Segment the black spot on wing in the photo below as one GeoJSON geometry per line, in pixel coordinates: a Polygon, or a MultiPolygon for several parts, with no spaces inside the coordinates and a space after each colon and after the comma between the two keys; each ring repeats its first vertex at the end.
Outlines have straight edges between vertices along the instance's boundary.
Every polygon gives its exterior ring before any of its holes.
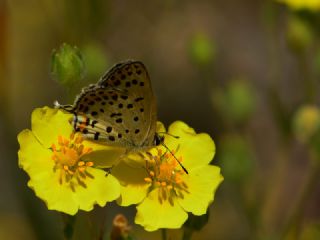
{"type": "Polygon", "coordinates": [[[94,136],[94,140],[98,140],[99,138],[100,133],[99,132],[95,132],[94,136]]]}

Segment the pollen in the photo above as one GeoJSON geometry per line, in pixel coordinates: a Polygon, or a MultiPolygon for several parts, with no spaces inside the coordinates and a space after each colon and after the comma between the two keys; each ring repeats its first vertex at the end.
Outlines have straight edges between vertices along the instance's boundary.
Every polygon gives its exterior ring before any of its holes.
{"type": "Polygon", "coordinates": [[[59,171],[59,178],[58,180],[60,184],[68,184],[73,191],[75,191],[77,186],[80,186],[86,188],[85,182],[86,178],[94,178],[91,174],[87,172],[87,167],[91,167],[95,164],[90,161],[84,161],[82,158],[84,155],[90,153],[93,149],[83,146],[83,139],[81,135],[76,133],[76,134],[73,133],[69,138],[65,138],[61,136],[58,137],[57,142],[59,144],[52,144],[51,147],[52,155],[51,159],[55,162],[54,171],[59,171]]]}
{"type": "MultiPolygon", "coordinates": [[[[167,200],[172,206],[174,203],[173,198],[183,198],[184,194],[188,193],[188,185],[184,182],[183,177],[186,173],[181,170],[178,163],[173,151],[164,153],[159,149],[155,155],[147,154],[146,165],[148,176],[143,180],[148,183],[152,183],[152,188],[158,189],[158,199],[160,203],[162,203],[167,200]]],[[[182,157],[180,157],[178,161],[182,162],[182,157]]]]}
{"type": "Polygon", "coordinates": [[[151,183],[152,181],[152,179],[148,177],[144,178],[144,181],[148,183],[151,183]]]}

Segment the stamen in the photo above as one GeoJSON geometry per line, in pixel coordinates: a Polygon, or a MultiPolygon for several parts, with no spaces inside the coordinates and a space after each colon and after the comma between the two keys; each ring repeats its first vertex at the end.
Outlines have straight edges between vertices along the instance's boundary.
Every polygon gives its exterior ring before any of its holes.
{"type": "Polygon", "coordinates": [[[81,180],[78,176],[77,179],[78,184],[85,188],[87,187],[85,183],[82,181],[81,180]]]}
{"type": "Polygon", "coordinates": [[[85,162],[83,161],[79,161],[78,164],[79,168],[80,167],[85,165],[85,162]]]}
{"type": "Polygon", "coordinates": [[[187,184],[186,183],[182,181],[181,183],[184,188],[188,188],[187,184]]]}
{"type": "Polygon", "coordinates": [[[82,151],[82,155],[88,154],[88,153],[92,152],[92,148],[86,148],[82,151]]]}
{"type": "Polygon", "coordinates": [[[73,131],[70,136],[70,139],[73,140],[75,135],[75,133],[73,131]]]}
{"type": "MultiPolygon", "coordinates": [[[[187,173],[181,170],[180,166],[178,164],[177,160],[174,156],[175,151],[163,153],[159,148],[156,155],[151,155],[147,154],[150,159],[146,159],[146,166],[148,177],[144,177],[144,181],[148,183],[153,183],[151,188],[158,188],[158,199],[160,203],[168,200],[173,207],[174,202],[174,198],[184,198],[184,193],[188,193],[188,185],[184,182],[182,176],[187,173]]],[[[179,157],[179,162],[182,162],[182,156],[179,157]]]]}
{"type": "Polygon", "coordinates": [[[86,162],[86,166],[89,167],[91,167],[95,164],[92,162],[86,162]]]}
{"type": "Polygon", "coordinates": [[[74,142],[77,144],[81,143],[82,142],[82,138],[83,137],[80,136],[76,137],[76,138],[74,142]]]}
{"type": "Polygon", "coordinates": [[[176,183],[178,184],[182,184],[183,182],[180,178],[176,178],[176,183]]]}
{"type": "Polygon", "coordinates": [[[85,180],[86,176],[85,172],[79,171],[79,175],[83,178],[84,178],[85,180]]]}
{"type": "Polygon", "coordinates": [[[183,199],[184,199],[184,195],[180,192],[182,191],[178,191],[177,193],[178,197],[179,197],[183,199]]]}
{"type": "Polygon", "coordinates": [[[55,144],[52,144],[51,147],[52,151],[56,152],[56,148],[55,144]]]}
{"type": "Polygon", "coordinates": [[[161,189],[161,194],[163,199],[166,200],[167,198],[167,193],[166,189],[162,188],[161,189]]]}
{"type": "Polygon", "coordinates": [[[162,202],[162,197],[160,193],[158,195],[158,200],[160,203],[161,205],[163,201],[162,202]]]}
{"type": "Polygon", "coordinates": [[[78,149],[78,153],[79,155],[83,152],[84,146],[82,145],[80,145],[78,149]]]}
{"type": "Polygon", "coordinates": [[[63,145],[63,140],[62,136],[59,135],[58,138],[58,143],[60,146],[63,145]]]}
{"type": "Polygon", "coordinates": [[[64,140],[64,144],[65,146],[69,145],[69,140],[65,139],[64,140]]]}
{"type": "Polygon", "coordinates": [[[86,176],[87,176],[93,179],[95,177],[87,171],[85,171],[86,176]]]}
{"type": "Polygon", "coordinates": [[[92,151],[92,149],[85,147],[82,143],[83,139],[81,135],[72,133],[69,139],[59,136],[57,140],[58,144],[58,147],[54,144],[51,145],[52,155],[51,157],[55,164],[52,171],[60,171],[58,180],[60,184],[68,184],[72,191],[76,191],[76,188],[80,186],[86,188],[85,180],[87,177],[94,178],[87,170],[88,167],[93,167],[94,163],[90,161],[85,161],[81,160],[82,156],[92,151]]]}
{"type": "Polygon", "coordinates": [[[149,183],[153,182],[152,181],[152,179],[147,177],[143,179],[145,180],[144,181],[148,182],[149,183]]]}
{"type": "Polygon", "coordinates": [[[171,206],[174,206],[174,203],[172,195],[170,195],[168,199],[169,202],[171,206]]]}
{"type": "Polygon", "coordinates": [[[70,182],[70,186],[72,191],[75,192],[75,187],[73,182],[70,182]]]}

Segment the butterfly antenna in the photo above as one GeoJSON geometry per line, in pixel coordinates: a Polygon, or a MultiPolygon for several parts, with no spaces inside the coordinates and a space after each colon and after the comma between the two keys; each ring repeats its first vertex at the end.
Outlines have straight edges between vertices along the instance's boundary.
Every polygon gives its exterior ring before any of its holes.
{"type": "Polygon", "coordinates": [[[74,113],[73,108],[73,106],[71,105],[61,105],[57,100],[55,101],[54,102],[54,108],[57,109],[62,109],[70,113],[74,113]]]}
{"type": "MultiPolygon", "coordinates": [[[[170,150],[164,143],[165,142],[160,143],[166,148],[175,159],[186,174],[188,174],[188,171],[187,170],[177,158],[170,150]]],[[[178,136],[177,138],[179,138],[178,136]]]]}

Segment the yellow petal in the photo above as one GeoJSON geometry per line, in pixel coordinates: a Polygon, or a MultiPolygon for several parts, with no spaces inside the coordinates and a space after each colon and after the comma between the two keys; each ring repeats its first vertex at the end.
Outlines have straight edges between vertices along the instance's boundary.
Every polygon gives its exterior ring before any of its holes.
{"type": "Polygon", "coordinates": [[[217,188],[224,179],[220,173],[220,168],[215,166],[210,165],[206,165],[196,169],[191,172],[187,175],[183,175],[183,181],[187,184],[189,193],[185,193],[183,199],[177,197],[177,200],[182,207],[188,212],[191,212],[195,215],[200,215],[205,214],[207,210],[209,205],[213,202],[215,192],[217,188]]]}
{"type": "Polygon", "coordinates": [[[133,204],[137,204],[141,202],[146,196],[148,192],[149,185],[145,184],[129,184],[125,186],[121,186],[121,195],[117,201],[117,203],[121,206],[128,206],[133,204]]]}
{"type": "Polygon", "coordinates": [[[133,166],[128,165],[125,161],[121,161],[119,164],[112,169],[112,174],[120,181],[121,185],[121,197],[117,200],[118,204],[122,206],[126,206],[139,203],[145,198],[147,194],[148,188],[150,184],[145,182],[144,179],[147,175],[146,170],[141,166],[131,167],[133,166]]]}
{"type": "Polygon", "coordinates": [[[165,137],[165,143],[170,150],[178,150],[174,155],[179,159],[180,156],[182,156],[182,163],[186,169],[190,172],[195,168],[209,164],[213,158],[215,153],[215,145],[212,139],[209,135],[204,133],[196,134],[194,130],[186,124],[180,121],[176,121],[170,125],[168,132],[173,135],[179,137],[178,139],[168,136],[165,137]]]}
{"type": "Polygon", "coordinates": [[[38,108],[33,111],[32,116],[32,131],[41,144],[45,146],[43,147],[50,148],[53,141],[57,142],[58,136],[62,136],[65,138],[69,138],[73,130],[72,126],[69,121],[73,118],[72,114],[67,114],[58,109],[54,109],[47,107],[38,108]]]}
{"type": "Polygon", "coordinates": [[[163,123],[159,121],[157,121],[157,123],[156,130],[157,128],[156,132],[159,133],[165,133],[166,131],[166,129],[163,123]]]}
{"type": "Polygon", "coordinates": [[[51,154],[52,154],[50,150],[43,147],[30,130],[26,129],[19,133],[18,137],[18,141],[20,145],[20,148],[18,153],[19,161],[19,166],[25,170],[30,175],[40,173],[49,169],[53,170],[54,162],[51,158],[51,154]]]}
{"type": "Polygon", "coordinates": [[[120,196],[120,185],[118,181],[110,173],[107,177],[105,171],[98,169],[90,168],[86,170],[95,177],[93,178],[95,179],[87,178],[85,182],[87,186],[86,188],[81,187],[77,188],[75,194],[79,207],[79,209],[87,211],[91,211],[96,203],[102,207],[106,205],[106,202],[112,201],[116,199],[120,196]]]}
{"type": "Polygon", "coordinates": [[[91,211],[96,203],[101,206],[105,206],[106,203],[114,200],[119,197],[120,191],[120,185],[116,179],[112,175],[106,176],[104,170],[92,169],[87,169],[94,178],[87,178],[85,182],[86,187],[76,185],[74,193],[67,184],[59,184],[59,174],[52,171],[43,172],[31,178],[27,186],[31,187],[35,191],[36,195],[46,203],[49,210],[54,210],[66,213],[70,215],[76,214],[78,210],[91,211]]]}
{"type": "Polygon", "coordinates": [[[185,221],[186,221],[188,217],[187,213],[183,210],[176,201],[173,207],[168,201],[163,201],[162,204],[158,201],[158,190],[156,189],[149,193],[147,198],[139,205],[137,207],[137,214],[135,218],[135,223],[141,225],[148,231],[154,231],[160,228],[169,228],[171,229],[180,228],[185,221]]]}
{"type": "Polygon", "coordinates": [[[30,181],[28,182],[28,186],[33,189],[37,197],[43,200],[46,204],[49,210],[55,210],[66,213],[70,215],[73,215],[77,213],[79,207],[75,198],[75,194],[71,191],[70,187],[69,187],[64,184],[60,185],[59,182],[59,177],[57,172],[55,173],[52,171],[46,171],[36,175],[30,176],[30,181]]]}
{"type": "Polygon", "coordinates": [[[315,11],[320,10],[320,4],[319,0],[278,0],[278,2],[281,2],[286,4],[290,7],[297,10],[302,9],[307,9],[313,11],[315,11]]]}
{"type": "Polygon", "coordinates": [[[83,143],[84,146],[92,149],[92,152],[83,156],[82,159],[87,161],[91,161],[93,162],[95,167],[100,168],[109,168],[115,165],[119,162],[120,157],[125,153],[125,149],[123,148],[114,147],[99,143],[99,142],[90,141],[88,140],[84,140],[83,143]]]}
{"type": "MultiPolygon", "coordinates": [[[[79,209],[87,211],[91,211],[96,203],[103,207],[108,202],[117,199],[120,194],[120,184],[112,175],[106,176],[106,172],[102,170],[89,167],[85,170],[93,177],[80,178],[83,184],[79,185],[75,175],[71,181],[75,186],[71,188],[69,182],[66,182],[64,177],[60,175],[64,170],[54,168],[55,163],[52,157],[53,151],[49,148],[55,143],[57,147],[58,135],[68,139],[73,131],[72,127],[69,122],[70,114],[66,114],[61,111],[44,107],[45,108],[35,110],[32,115],[32,125],[33,131],[27,130],[22,131],[18,136],[18,140],[20,144],[19,157],[19,165],[29,174],[30,178],[28,184],[35,192],[38,197],[45,201],[49,209],[64,212],[73,216],[79,209]]],[[[92,146],[94,145],[83,141],[84,147],[101,150],[102,151],[109,150],[112,148],[100,145],[92,146]]],[[[105,159],[111,156],[106,154],[105,159]]]]}

